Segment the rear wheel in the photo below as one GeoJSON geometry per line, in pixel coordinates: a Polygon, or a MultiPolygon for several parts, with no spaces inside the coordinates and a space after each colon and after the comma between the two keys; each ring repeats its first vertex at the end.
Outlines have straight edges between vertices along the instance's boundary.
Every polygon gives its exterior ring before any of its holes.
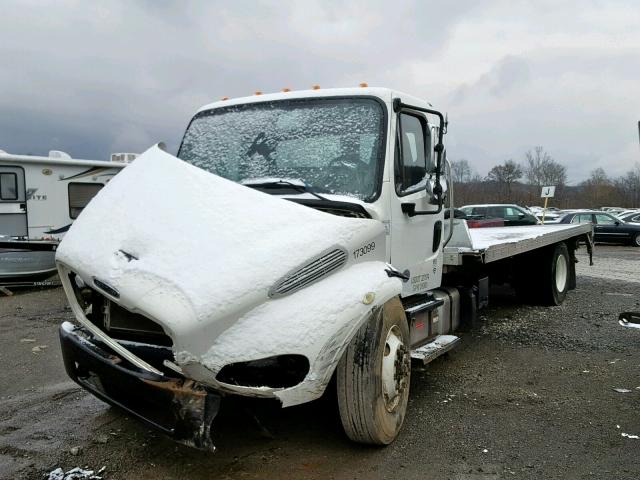
{"type": "Polygon", "coordinates": [[[520,300],[526,303],[548,305],[559,305],[564,301],[571,282],[572,270],[571,261],[567,246],[564,242],[562,242],[521,257],[518,262],[518,267],[514,275],[513,285],[520,300]]]}
{"type": "Polygon", "coordinates": [[[569,263],[570,259],[567,247],[565,243],[560,243],[555,246],[550,257],[547,257],[543,274],[543,300],[545,305],[559,305],[565,300],[569,285],[569,276],[570,268],[569,263]]]}
{"type": "Polygon", "coordinates": [[[341,419],[345,432],[351,440],[362,443],[384,445],[391,443],[398,435],[406,413],[409,390],[410,372],[409,330],[400,299],[394,298],[385,304],[383,308],[374,311],[369,321],[362,326],[351,341],[337,367],[336,373],[338,404],[341,419]]]}
{"type": "Polygon", "coordinates": [[[636,247],[640,247],[640,233],[636,233],[632,238],[631,244],[636,247]]]}

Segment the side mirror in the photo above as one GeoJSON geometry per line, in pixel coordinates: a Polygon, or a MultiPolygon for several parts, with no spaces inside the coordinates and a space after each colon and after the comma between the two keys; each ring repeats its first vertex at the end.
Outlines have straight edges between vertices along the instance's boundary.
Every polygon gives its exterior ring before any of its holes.
{"type": "Polygon", "coordinates": [[[440,181],[440,176],[443,172],[444,164],[443,159],[444,145],[440,142],[434,146],[434,150],[437,154],[436,161],[436,174],[434,184],[432,189],[429,188],[429,185],[427,181],[427,193],[432,197],[431,204],[438,205],[440,208],[444,201],[443,194],[443,190],[440,181]]]}
{"type": "Polygon", "coordinates": [[[523,213],[519,213],[518,216],[519,219],[523,219],[527,216],[523,213]]]}
{"type": "Polygon", "coordinates": [[[620,221],[615,221],[615,225],[618,226],[620,225],[620,221]]]}

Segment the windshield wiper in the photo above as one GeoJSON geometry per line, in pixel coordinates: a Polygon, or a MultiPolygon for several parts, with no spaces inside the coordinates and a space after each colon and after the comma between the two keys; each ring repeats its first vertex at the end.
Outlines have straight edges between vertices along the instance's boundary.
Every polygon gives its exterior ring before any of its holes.
{"type": "Polygon", "coordinates": [[[285,185],[300,193],[308,193],[323,201],[329,202],[330,200],[313,191],[310,187],[303,183],[295,183],[287,180],[281,179],[265,179],[264,181],[256,180],[249,180],[242,182],[245,186],[252,187],[259,187],[280,186],[285,185]]]}

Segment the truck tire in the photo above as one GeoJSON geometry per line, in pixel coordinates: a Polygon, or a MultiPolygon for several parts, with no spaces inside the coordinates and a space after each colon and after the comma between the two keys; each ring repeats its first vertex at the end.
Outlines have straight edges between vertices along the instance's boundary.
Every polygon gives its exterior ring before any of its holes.
{"type": "Polygon", "coordinates": [[[570,258],[566,244],[562,242],[555,245],[555,247],[547,257],[544,263],[543,278],[543,301],[545,305],[553,306],[562,304],[569,288],[570,266],[570,258]]]}
{"type": "Polygon", "coordinates": [[[352,440],[364,444],[385,445],[390,444],[397,436],[403,423],[407,407],[410,379],[410,341],[408,324],[400,300],[395,298],[387,302],[384,306],[373,311],[370,319],[358,331],[347,348],[337,367],[336,377],[338,404],[341,421],[346,434],[352,440]]]}

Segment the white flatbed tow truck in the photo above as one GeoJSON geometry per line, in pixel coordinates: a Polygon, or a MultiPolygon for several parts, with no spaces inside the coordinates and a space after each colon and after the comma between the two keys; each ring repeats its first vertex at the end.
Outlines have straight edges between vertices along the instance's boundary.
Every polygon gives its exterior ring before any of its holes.
{"type": "Polygon", "coordinates": [[[510,283],[522,299],[557,306],[576,285],[575,252],[580,241],[591,247],[591,226],[570,225],[468,229],[465,219],[453,219],[453,188],[443,141],[447,126],[444,115],[423,100],[394,90],[367,87],[276,93],[222,101],[201,107],[189,124],[176,158],[157,144],[116,177],[87,205],[58,248],[56,258],[61,279],[77,322],[61,325],[60,336],[66,371],[82,387],[181,442],[213,451],[209,430],[225,398],[237,395],[276,399],[285,407],[318,399],[335,378],[339,413],[347,436],[356,442],[389,445],[399,433],[407,409],[412,359],[427,363],[457,345],[460,322],[474,319],[478,309],[487,305],[490,283],[510,283]]]}

